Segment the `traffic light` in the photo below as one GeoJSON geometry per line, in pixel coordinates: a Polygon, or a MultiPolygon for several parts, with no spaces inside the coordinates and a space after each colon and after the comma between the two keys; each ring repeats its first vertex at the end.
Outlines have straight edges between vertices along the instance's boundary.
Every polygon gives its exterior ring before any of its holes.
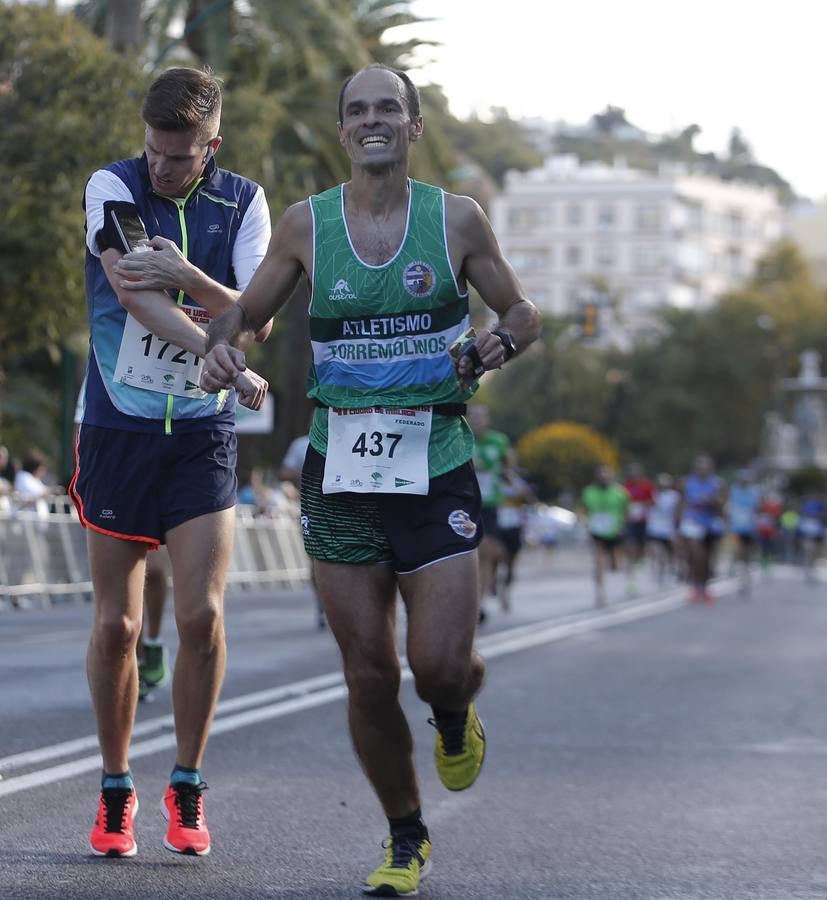
{"type": "Polygon", "coordinates": [[[599,307],[597,303],[593,301],[587,301],[581,305],[580,320],[581,337],[588,339],[596,338],[599,334],[599,307]]]}

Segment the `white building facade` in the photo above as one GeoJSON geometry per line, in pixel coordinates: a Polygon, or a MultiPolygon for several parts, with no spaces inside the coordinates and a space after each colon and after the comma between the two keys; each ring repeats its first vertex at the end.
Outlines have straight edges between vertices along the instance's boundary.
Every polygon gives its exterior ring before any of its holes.
{"type": "Polygon", "coordinates": [[[783,233],[784,213],[773,191],[742,183],[724,182],[714,178],[672,170],[656,174],[629,168],[624,164],[579,163],[575,156],[550,157],[542,169],[507,173],[503,192],[492,201],[492,222],[502,248],[522,282],[527,294],[544,311],[560,315],[572,313],[594,294],[596,282],[607,285],[610,296],[618,297],[624,314],[634,318],[662,305],[701,309],[722,293],[741,284],[752,272],[756,261],[783,233]]]}

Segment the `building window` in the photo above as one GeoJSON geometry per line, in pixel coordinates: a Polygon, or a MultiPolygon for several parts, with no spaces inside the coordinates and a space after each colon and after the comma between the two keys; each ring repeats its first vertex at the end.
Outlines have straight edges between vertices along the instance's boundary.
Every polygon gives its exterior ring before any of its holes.
{"type": "Polygon", "coordinates": [[[514,250],[510,253],[509,258],[510,263],[517,273],[521,274],[532,273],[550,268],[549,250],[545,249],[539,248],[537,249],[520,249],[514,250]]]}
{"type": "Polygon", "coordinates": [[[616,261],[616,254],[614,245],[602,244],[597,246],[595,253],[595,261],[597,268],[605,270],[614,268],[616,261]]]}
{"type": "Polygon", "coordinates": [[[566,206],[566,225],[576,227],[580,226],[582,223],[582,208],[581,204],[571,203],[566,206]]]}
{"type": "Polygon", "coordinates": [[[746,267],[744,258],[738,248],[730,248],[727,253],[726,257],[727,265],[727,270],[726,274],[733,279],[740,279],[745,272],[746,267]]]}
{"type": "Polygon", "coordinates": [[[737,211],[730,211],[725,218],[726,233],[728,237],[735,239],[739,239],[743,237],[744,233],[744,220],[742,214],[737,211]]]}
{"type": "Polygon", "coordinates": [[[566,266],[570,268],[576,268],[580,266],[582,261],[582,248],[578,245],[567,245],[565,249],[565,258],[566,266]]]}
{"type": "Polygon", "coordinates": [[[656,246],[649,246],[643,245],[635,248],[633,258],[635,271],[642,274],[646,274],[656,272],[661,267],[662,261],[662,256],[661,249],[656,246]]]}
{"type": "Polygon", "coordinates": [[[515,207],[510,209],[508,213],[508,223],[512,228],[519,229],[529,229],[537,226],[550,224],[553,220],[553,211],[552,207],[541,207],[534,206],[530,207],[515,207]]]}
{"type": "Polygon", "coordinates": [[[662,222],[661,207],[655,204],[642,204],[637,207],[636,214],[636,229],[640,232],[653,233],[661,231],[662,222]]]}
{"type": "Polygon", "coordinates": [[[600,229],[610,229],[615,227],[617,221],[616,208],[614,204],[606,203],[599,203],[597,209],[597,227],[600,229]]]}
{"type": "Polygon", "coordinates": [[[570,312],[578,310],[583,298],[583,289],[578,285],[568,285],[565,290],[566,302],[566,311],[570,312]]]}
{"type": "Polygon", "coordinates": [[[694,203],[687,203],[686,207],[687,213],[687,226],[690,231],[697,232],[702,231],[704,226],[704,219],[703,208],[700,204],[694,203]]]}

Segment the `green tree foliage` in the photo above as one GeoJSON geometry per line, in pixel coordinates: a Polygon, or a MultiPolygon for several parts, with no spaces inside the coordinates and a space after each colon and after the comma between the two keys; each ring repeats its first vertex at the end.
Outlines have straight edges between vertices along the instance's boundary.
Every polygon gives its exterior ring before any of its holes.
{"type": "Polygon", "coordinates": [[[814,467],[803,467],[790,472],[787,481],[787,489],[791,495],[801,498],[809,494],[827,495],[827,471],[814,467]]]}
{"type": "Polygon", "coordinates": [[[617,440],[626,458],[639,458],[654,467],[680,471],[687,468],[696,452],[708,450],[724,468],[744,465],[760,454],[765,413],[779,402],[778,385],[781,379],[798,374],[799,355],[805,348],[817,349],[827,360],[827,296],[812,283],[806,265],[794,245],[782,242],[759,262],[754,276],[742,290],[731,292],[707,310],[693,312],[670,310],[662,312],[660,336],[637,346],[630,354],[616,356],[613,363],[622,373],[614,427],[606,429],[617,440]]]}
{"type": "Polygon", "coordinates": [[[0,153],[5,175],[0,181],[0,205],[5,219],[0,247],[0,369],[34,348],[56,347],[86,323],[83,283],[83,211],[81,207],[84,184],[93,170],[140,147],[142,129],[137,113],[144,80],[131,61],[117,55],[71,16],[28,5],[0,6],[0,153]]]}
{"type": "Polygon", "coordinates": [[[559,420],[574,420],[599,428],[603,426],[612,393],[612,386],[606,375],[609,365],[604,351],[585,349],[575,338],[577,327],[572,320],[545,317],[542,335],[527,352],[510,363],[494,376],[484,381],[480,399],[489,404],[496,425],[515,439],[541,423],[559,420]]]}
{"type": "Polygon", "coordinates": [[[480,396],[491,407],[494,423],[515,439],[546,422],[574,420],[607,435],[619,447],[623,461],[638,459],[651,470],[686,471],[699,451],[709,451],[724,469],[748,464],[760,454],[765,414],[781,401],[780,380],[798,375],[800,352],[807,348],[817,349],[827,361],[827,296],[812,283],[806,265],[794,245],[782,242],[761,260],[752,279],[740,290],[734,291],[706,310],[690,311],[666,309],[659,314],[650,335],[628,352],[594,349],[578,341],[576,325],[571,320],[546,318],[542,340],[484,384],[480,396]]]}
{"type": "Polygon", "coordinates": [[[511,169],[523,171],[542,165],[542,156],[531,143],[523,126],[511,118],[504,109],[495,109],[491,121],[486,121],[474,116],[467,120],[459,120],[449,115],[441,119],[452,145],[463,156],[477,163],[501,186],[506,172],[511,169]]]}

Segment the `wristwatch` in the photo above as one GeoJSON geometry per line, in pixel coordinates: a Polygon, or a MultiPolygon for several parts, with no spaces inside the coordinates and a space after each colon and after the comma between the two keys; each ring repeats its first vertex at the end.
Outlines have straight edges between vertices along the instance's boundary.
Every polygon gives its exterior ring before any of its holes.
{"type": "Polygon", "coordinates": [[[513,336],[509,331],[502,329],[493,329],[490,334],[496,335],[501,341],[504,349],[506,363],[517,353],[517,348],[513,336]]]}

